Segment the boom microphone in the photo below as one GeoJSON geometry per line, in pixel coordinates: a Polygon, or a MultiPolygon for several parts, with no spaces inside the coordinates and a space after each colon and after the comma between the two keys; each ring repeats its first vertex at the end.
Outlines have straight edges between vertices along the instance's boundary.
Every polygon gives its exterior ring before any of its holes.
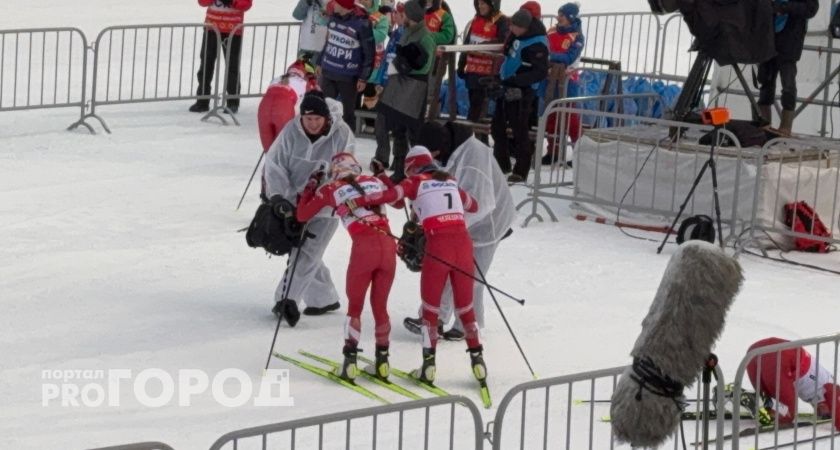
{"type": "Polygon", "coordinates": [[[628,442],[635,447],[658,447],[677,428],[685,402],[682,389],[690,386],[704,367],[712,347],[723,329],[726,314],[743,281],[742,270],[738,262],[715,245],[701,241],[690,241],[680,246],[669,262],[649,311],[642,323],[642,330],[631,353],[634,364],[623,373],[611,400],[611,423],[614,434],[619,441],[628,442]]]}

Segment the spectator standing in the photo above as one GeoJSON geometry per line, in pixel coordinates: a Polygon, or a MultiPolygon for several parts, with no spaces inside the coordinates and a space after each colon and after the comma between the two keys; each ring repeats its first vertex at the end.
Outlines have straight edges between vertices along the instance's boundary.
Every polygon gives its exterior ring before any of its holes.
{"type": "Polygon", "coordinates": [[[326,7],[328,0],[298,0],[297,4],[292,13],[293,18],[302,22],[299,35],[299,51],[302,53],[309,53],[311,61],[318,61],[320,54],[324,47],[326,41],[328,17],[326,13],[326,7]]]}
{"type": "Polygon", "coordinates": [[[436,46],[443,45],[450,45],[456,43],[457,32],[457,28],[450,10],[446,2],[439,0],[424,0],[427,7],[424,18],[428,29],[431,32],[436,46]]]}
{"type": "Polygon", "coordinates": [[[511,33],[504,47],[505,58],[501,68],[501,83],[504,91],[496,107],[491,128],[491,132],[494,142],[494,154],[501,170],[506,173],[511,172],[510,147],[517,161],[508,179],[509,183],[524,182],[528,175],[534,150],[534,145],[529,136],[529,122],[539,86],[547,78],[548,64],[548,51],[545,27],[526,10],[520,8],[511,19],[511,33]],[[513,140],[509,141],[507,135],[508,126],[513,130],[513,140]]]}
{"type": "Polygon", "coordinates": [[[393,66],[397,72],[389,76],[387,84],[377,105],[377,109],[385,119],[387,130],[393,134],[394,168],[393,181],[398,182],[404,178],[403,164],[409,147],[409,142],[414,143],[426,109],[428,90],[428,78],[433,66],[435,54],[435,42],[424,21],[424,9],[419,0],[410,0],[405,7],[405,29],[397,46],[393,66]]]}
{"type": "Polygon", "coordinates": [[[359,93],[363,92],[372,71],[375,54],[375,49],[372,28],[366,11],[355,4],[354,0],[333,0],[333,11],[328,24],[327,40],[317,65],[320,71],[319,83],[326,97],[340,99],[343,106],[343,119],[352,131],[355,127],[355,113],[359,93]]]}
{"type": "MultiPolygon", "coordinates": [[[[227,76],[226,91],[229,95],[239,95],[239,66],[242,42],[242,29],[237,27],[244,22],[244,13],[252,7],[252,0],[198,0],[199,5],[206,8],[205,24],[215,27],[220,33],[222,48],[218,48],[214,29],[205,28],[201,44],[199,70],[197,74],[198,82],[197,96],[208,96],[212,94],[212,82],[218,54],[221,51],[226,59],[227,76]]],[[[200,98],[189,108],[189,112],[209,112],[209,99],[200,98]]],[[[238,112],[239,99],[227,99],[226,109],[233,113],[238,112]]]]}
{"type": "MultiPolygon", "coordinates": [[[[366,87],[363,93],[361,108],[364,110],[373,110],[378,100],[378,82],[380,68],[384,60],[385,51],[390,32],[391,24],[390,18],[392,9],[390,5],[386,5],[378,0],[359,0],[361,5],[368,11],[373,32],[375,51],[375,57],[371,74],[367,81],[366,87]]],[[[374,119],[367,119],[364,124],[365,133],[371,133],[375,126],[374,119]]]]}
{"type": "Polygon", "coordinates": [[[759,65],[758,72],[758,81],[760,86],[758,103],[761,114],[768,122],[772,121],[772,106],[775,100],[776,84],[777,78],[781,78],[781,96],[782,112],[778,129],[782,134],[791,135],[795,111],[797,91],[796,81],[797,69],[796,65],[801,56],[807,31],[807,21],[816,15],[819,7],[819,0],[773,0],[773,6],[775,13],[775,48],[777,53],[775,57],[759,65]]]}
{"type": "MultiPolygon", "coordinates": [[[[577,96],[578,90],[578,83],[576,71],[570,70],[580,57],[584,47],[584,37],[581,30],[581,21],[579,17],[579,6],[575,3],[566,3],[559,8],[555,26],[548,32],[549,52],[549,62],[557,66],[556,70],[564,75],[558,80],[550,80],[551,83],[562,83],[568,80],[568,91],[564,93],[567,98],[577,96]]],[[[566,114],[566,123],[562,129],[570,136],[572,143],[576,142],[580,134],[580,114],[566,114]]],[[[548,153],[542,157],[542,165],[549,165],[561,159],[558,154],[559,147],[558,142],[559,137],[553,135],[548,138],[548,153]]],[[[548,116],[547,129],[551,134],[557,132],[557,113],[548,116]]],[[[562,86],[549,86],[549,89],[558,92],[562,92],[562,86]]]]}
{"type": "MultiPolygon", "coordinates": [[[[498,76],[498,68],[496,64],[496,56],[474,52],[461,53],[458,66],[458,76],[464,80],[469,93],[469,107],[467,119],[473,122],[478,122],[481,118],[482,109],[489,93],[486,87],[479,82],[482,78],[498,76]]],[[[468,26],[464,42],[468,45],[504,43],[509,31],[509,19],[500,12],[500,0],[474,0],[476,14],[468,26]]]]}
{"type": "MultiPolygon", "coordinates": [[[[385,52],[382,63],[374,73],[375,77],[373,82],[376,86],[377,92],[377,97],[381,96],[387,84],[390,75],[398,73],[393,63],[399,43],[405,30],[405,4],[401,2],[396,4],[391,16],[392,29],[385,52]]],[[[371,168],[375,163],[384,167],[389,167],[391,149],[390,134],[385,116],[381,110],[377,112],[375,124],[376,149],[371,168]]]]}

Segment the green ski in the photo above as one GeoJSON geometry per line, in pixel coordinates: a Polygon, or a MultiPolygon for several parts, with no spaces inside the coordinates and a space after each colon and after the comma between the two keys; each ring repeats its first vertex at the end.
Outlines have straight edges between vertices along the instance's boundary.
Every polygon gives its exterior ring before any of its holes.
{"type": "Polygon", "coordinates": [[[492,402],[488,386],[487,385],[486,380],[481,380],[483,381],[479,381],[480,389],[480,394],[484,407],[488,409],[492,406],[492,402]]]}
{"type": "MultiPolygon", "coordinates": [[[[414,400],[419,400],[423,398],[417,394],[394,383],[387,380],[384,380],[361,369],[359,373],[367,379],[381,386],[391,390],[399,394],[414,400]]],[[[320,362],[334,368],[338,368],[342,365],[336,361],[317,355],[301,349],[299,353],[304,356],[320,362]]]]}
{"type": "Polygon", "coordinates": [[[273,355],[280,359],[295,365],[303,369],[337,383],[369,398],[387,404],[391,403],[388,400],[365,388],[344,379],[325,369],[314,366],[275,351],[273,355]]]}
{"type": "MultiPolygon", "coordinates": [[[[436,386],[428,384],[414,377],[409,373],[397,369],[392,366],[390,369],[392,375],[396,376],[405,380],[410,381],[416,385],[438,396],[448,396],[451,394],[436,386]]],[[[374,364],[373,361],[359,354],[358,359],[368,364],[374,364]]]]}

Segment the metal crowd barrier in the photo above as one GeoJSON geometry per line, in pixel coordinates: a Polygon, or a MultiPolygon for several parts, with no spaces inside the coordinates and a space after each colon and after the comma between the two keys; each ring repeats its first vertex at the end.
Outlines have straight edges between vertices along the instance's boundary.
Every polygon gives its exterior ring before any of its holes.
{"type": "Polygon", "coordinates": [[[672,75],[680,77],[684,80],[687,76],[696,57],[697,52],[689,50],[694,39],[687,26],[683,20],[681,14],[673,14],[668,17],[663,24],[662,35],[660,42],[662,47],[658,47],[660,53],[658,60],[659,65],[656,69],[656,73],[672,75]]]}
{"type": "Polygon", "coordinates": [[[447,396],[393,404],[330,414],[230,432],[222,436],[211,446],[210,450],[235,449],[247,449],[276,450],[283,449],[364,448],[368,449],[385,448],[414,448],[421,443],[423,449],[482,449],[484,439],[481,416],[477,407],[471,400],[461,396],[447,396]]]}
{"type": "Polygon", "coordinates": [[[5,111],[68,107],[79,107],[84,114],[86,95],[87,40],[83,32],[76,28],[37,28],[33,29],[0,30],[0,112],[5,111]]]}
{"type": "MultiPolygon", "coordinates": [[[[285,73],[288,66],[298,58],[298,41],[300,22],[278,22],[276,23],[247,23],[237,26],[232,35],[238,30],[242,32],[242,42],[239,63],[239,90],[235,93],[229,93],[225,88],[228,83],[229,72],[227,68],[227,61],[231,61],[231,53],[233,46],[227,45],[225,58],[224,81],[219,88],[219,95],[222,101],[213,108],[217,113],[224,110],[228,100],[234,99],[262,97],[269,83],[276,77],[285,73]]],[[[232,119],[238,126],[239,123],[234,114],[230,114],[232,119]]]]}
{"type": "Polygon", "coordinates": [[[836,141],[778,138],[765,143],[758,159],[757,178],[751,218],[749,240],[741,245],[757,244],[761,247],[775,246],[783,250],[792,249],[794,238],[805,238],[830,244],[840,244],[840,145],[836,141]],[[784,205],[804,201],[818,214],[831,236],[822,236],[815,233],[815,221],[809,224],[803,223],[807,232],[794,232],[785,222],[784,205]],[[775,154],[785,155],[781,161],[768,157],[775,154]]]}
{"type": "Polygon", "coordinates": [[[167,444],[160,442],[141,442],[139,443],[125,444],[113,446],[97,448],[92,450],[175,450],[167,444]]]}
{"type": "Polygon", "coordinates": [[[211,111],[203,116],[202,121],[216,116],[223,124],[227,122],[217,111],[219,100],[220,63],[223,58],[221,36],[216,28],[203,24],[163,24],[157,25],[115,26],[106,28],[100,32],[95,42],[90,110],[71,129],[80,124],[85,125],[89,117],[98,120],[107,133],[111,133],[107,123],[97,112],[97,106],[183,100],[205,100],[212,101],[211,111]],[[201,56],[210,55],[209,49],[203,44],[206,29],[208,38],[219,49],[213,69],[215,73],[209,93],[198,95],[199,81],[197,77],[201,56]]]}
{"type": "MultiPolygon", "coordinates": [[[[782,374],[793,386],[796,401],[795,405],[787,405],[795,416],[799,413],[811,412],[809,408],[802,408],[799,394],[802,389],[819,389],[820,386],[808,385],[808,381],[796,383],[789,379],[787,374],[792,368],[786,365],[782,367],[782,352],[792,352],[796,363],[792,373],[800,374],[802,352],[807,351],[811,356],[811,363],[829,370],[833,378],[831,383],[836,383],[838,378],[838,348],[840,348],[840,333],[824,336],[799,340],[757,348],[747,352],[737,370],[734,380],[733,399],[741,399],[746,373],[749,379],[762,380],[762,373],[771,373],[770,384],[775,384],[775,392],[765,392],[775,399],[780,397],[782,374]],[[754,361],[753,374],[749,375],[750,369],[749,364],[754,361]]],[[[792,429],[780,425],[777,414],[774,418],[772,427],[764,428],[764,433],[753,433],[747,436],[732,440],[732,449],[749,448],[829,448],[833,449],[840,446],[840,435],[833,425],[834,419],[840,412],[840,407],[835,400],[830,406],[832,420],[818,424],[813,417],[794,419],[803,424],[792,429]]],[[[761,428],[757,414],[755,419],[739,419],[743,407],[739,401],[732,401],[733,412],[732,435],[736,436],[750,428],[761,428]]],[[[763,406],[761,396],[757,396],[755,400],[757,407],[763,406]]],[[[777,411],[780,407],[778,402],[773,406],[777,411]]],[[[757,392],[758,387],[753,386],[757,392]]]]}
{"type": "MultiPolygon", "coordinates": [[[[516,208],[530,205],[531,213],[525,218],[525,226],[533,219],[543,220],[538,207],[543,207],[553,222],[557,220],[548,199],[565,200],[602,209],[604,215],[615,216],[615,223],[619,224],[621,211],[661,218],[673,218],[691,187],[692,181],[708,157],[708,146],[697,144],[698,138],[713,129],[709,126],[649,118],[643,108],[641,116],[610,112],[609,103],[632,102],[636,105],[654,105],[660,98],[654,94],[627,94],[561,99],[551,103],[540,118],[537,134],[533,182],[529,184],[530,194],[516,208]],[[574,173],[566,164],[571,148],[567,135],[569,119],[574,113],[583,119],[590,118],[594,128],[588,130],[576,145],[573,157],[574,173]],[[546,145],[556,151],[556,160],[544,174],[541,164],[541,156],[546,145]],[[618,176],[618,167],[626,167],[633,163],[634,180],[618,176]],[[577,103],[596,102],[609,107],[601,110],[582,109],[577,103]],[[690,179],[677,169],[681,165],[692,170],[690,179]],[[583,141],[589,146],[582,158],[583,141]],[[648,200],[637,199],[637,194],[648,200]],[[553,117],[553,128],[549,127],[553,117]]],[[[743,151],[734,135],[726,130],[720,130],[719,139],[729,138],[733,145],[716,149],[718,173],[725,171],[733,174],[735,187],[729,197],[721,195],[721,220],[728,230],[727,240],[735,238],[738,230],[750,217],[741,204],[741,180],[746,175],[745,160],[754,161],[759,155],[754,151],[743,151]]],[[[709,215],[712,211],[711,178],[708,172],[687,206],[684,217],[700,213],[709,215]]],[[[650,229],[663,230],[667,228],[651,226],[650,229]]]]}
{"type": "MultiPolygon", "coordinates": [[[[622,366],[613,368],[527,382],[513,387],[501,401],[493,421],[488,424],[488,429],[492,429],[491,438],[494,450],[530,449],[598,449],[630,448],[629,445],[615,443],[609,419],[610,399],[621,375],[627,367],[622,366]]],[[[715,372],[717,378],[715,410],[723,411],[725,379],[717,366],[715,372]]],[[[686,410],[701,413],[702,387],[700,378],[695,383],[696,395],[687,395],[690,405],[686,410]]],[[[692,434],[696,443],[700,441],[702,428],[699,421],[692,422],[684,421],[687,440],[692,434]]],[[[710,424],[710,437],[724,435],[724,417],[720,414],[718,419],[710,424]]],[[[682,448],[679,429],[672,439],[674,450],[682,448]]],[[[716,449],[723,449],[723,441],[717,441],[716,449]]]]}

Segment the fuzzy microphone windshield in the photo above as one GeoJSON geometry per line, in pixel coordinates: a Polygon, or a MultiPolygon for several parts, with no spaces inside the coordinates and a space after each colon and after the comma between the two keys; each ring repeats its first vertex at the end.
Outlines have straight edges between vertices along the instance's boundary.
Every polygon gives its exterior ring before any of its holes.
{"type": "Polygon", "coordinates": [[[684,387],[690,386],[701,372],[714,344],[723,330],[726,314],[738,291],[743,280],[741,268],[737,261],[712,244],[700,241],[690,241],[680,246],[669,262],[649,311],[642,323],[642,330],[631,353],[633,365],[624,372],[612,397],[611,406],[611,422],[614,434],[619,441],[628,442],[635,447],[657,447],[674,432],[680,420],[684,387]]]}

